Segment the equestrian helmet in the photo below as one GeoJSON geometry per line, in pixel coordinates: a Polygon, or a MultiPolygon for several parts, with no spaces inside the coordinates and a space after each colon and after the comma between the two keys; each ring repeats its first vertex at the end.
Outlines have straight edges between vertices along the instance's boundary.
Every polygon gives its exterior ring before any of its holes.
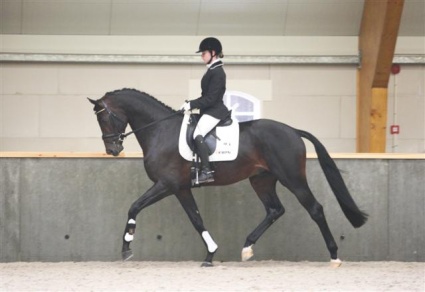
{"type": "Polygon", "coordinates": [[[195,53],[199,53],[205,51],[215,51],[217,55],[220,55],[222,52],[222,46],[220,42],[217,38],[212,37],[208,37],[201,41],[200,45],[199,46],[199,50],[195,53]]]}

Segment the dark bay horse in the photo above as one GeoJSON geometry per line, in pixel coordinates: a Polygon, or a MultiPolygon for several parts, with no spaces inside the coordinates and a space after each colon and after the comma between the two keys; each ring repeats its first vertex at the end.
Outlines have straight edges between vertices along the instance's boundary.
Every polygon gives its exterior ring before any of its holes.
{"type": "MultiPolygon", "coordinates": [[[[248,178],[253,188],[266,209],[266,217],[247,237],[242,250],[242,260],[247,260],[253,256],[253,246],[262,235],[285,211],[276,193],[276,185],[278,181],[293,193],[319,227],[330,254],[331,263],[338,267],[341,262],[337,256],[337,246],[326,221],[322,206],[318,203],[307,184],[306,173],[306,149],[301,137],[309,140],[314,146],[321,166],[329,184],[345,216],[356,229],[367,221],[367,215],[358,208],[351,196],[334,162],[321,142],[311,134],[272,120],[262,119],[240,123],[240,141],[238,157],[233,161],[215,163],[215,181],[206,185],[229,185],[248,178]]],[[[193,225],[205,243],[207,250],[207,255],[202,266],[212,266],[213,257],[217,249],[217,245],[205,228],[191,190],[190,162],[185,160],[180,156],[178,148],[179,133],[184,113],[172,109],[148,94],[132,89],[123,89],[107,93],[99,100],[91,100],[103,135],[103,139],[107,153],[116,156],[123,150],[123,138],[130,133],[124,134],[127,124],[131,127],[144,153],[144,166],[153,186],[131,205],[123,237],[122,257],[125,261],[133,256],[130,246],[136,228],[136,217],[141,210],[173,194],[177,197],[193,225]]]]}

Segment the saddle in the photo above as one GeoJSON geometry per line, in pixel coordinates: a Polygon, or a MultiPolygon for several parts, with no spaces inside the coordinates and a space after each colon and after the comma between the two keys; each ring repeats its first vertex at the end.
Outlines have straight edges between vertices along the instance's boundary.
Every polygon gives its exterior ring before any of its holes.
{"type": "MultiPolygon", "coordinates": [[[[238,121],[233,119],[231,115],[231,111],[230,110],[228,116],[224,119],[212,130],[204,137],[205,142],[208,147],[210,155],[210,162],[221,161],[230,161],[236,159],[238,153],[239,143],[239,125],[238,121]]],[[[195,156],[193,134],[198,121],[200,117],[200,114],[185,114],[182,124],[179,139],[179,153],[186,161],[193,161],[195,156]]]]}
{"type": "MultiPolygon", "coordinates": [[[[217,145],[217,140],[221,140],[217,135],[217,127],[223,127],[230,126],[233,122],[231,115],[231,111],[229,111],[227,116],[217,124],[217,126],[207,134],[204,138],[205,143],[208,147],[210,155],[214,153],[216,149],[217,145]]],[[[196,126],[201,116],[197,114],[191,114],[189,118],[189,122],[187,126],[186,141],[190,149],[194,152],[195,146],[193,136],[196,126]]]]}

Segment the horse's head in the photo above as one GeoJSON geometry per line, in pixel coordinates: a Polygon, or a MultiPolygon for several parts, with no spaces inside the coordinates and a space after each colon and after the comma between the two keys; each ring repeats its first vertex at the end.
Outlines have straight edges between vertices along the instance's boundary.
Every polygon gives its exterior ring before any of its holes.
{"type": "Polygon", "coordinates": [[[126,116],[118,110],[114,109],[112,105],[108,105],[103,98],[96,101],[88,98],[90,102],[94,105],[94,112],[97,117],[98,122],[102,132],[102,138],[105,145],[106,153],[114,156],[118,156],[120,152],[124,149],[123,145],[124,132],[128,122],[126,116]]]}

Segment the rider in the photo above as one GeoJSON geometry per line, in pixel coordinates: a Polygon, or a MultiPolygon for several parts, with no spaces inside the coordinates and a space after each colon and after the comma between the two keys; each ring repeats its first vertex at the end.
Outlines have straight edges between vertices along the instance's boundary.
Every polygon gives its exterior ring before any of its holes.
{"type": "Polygon", "coordinates": [[[201,86],[202,92],[201,97],[194,100],[188,101],[183,105],[182,109],[187,110],[196,108],[200,109],[201,116],[193,135],[197,152],[201,160],[201,171],[199,177],[199,183],[214,182],[213,170],[212,172],[209,161],[209,151],[208,147],[205,143],[204,138],[220,121],[228,116],[228,110],[223,101],[223,97],[226,90],[226,75],[223,68],[223,63],[221,59],[223,56],[221,43],[217,38],[211,37],[203,39],[199,46],[199,50],[195,53],[201,53],[202,59],[207,66],[207,70],[201,81],[201,86]]]}

